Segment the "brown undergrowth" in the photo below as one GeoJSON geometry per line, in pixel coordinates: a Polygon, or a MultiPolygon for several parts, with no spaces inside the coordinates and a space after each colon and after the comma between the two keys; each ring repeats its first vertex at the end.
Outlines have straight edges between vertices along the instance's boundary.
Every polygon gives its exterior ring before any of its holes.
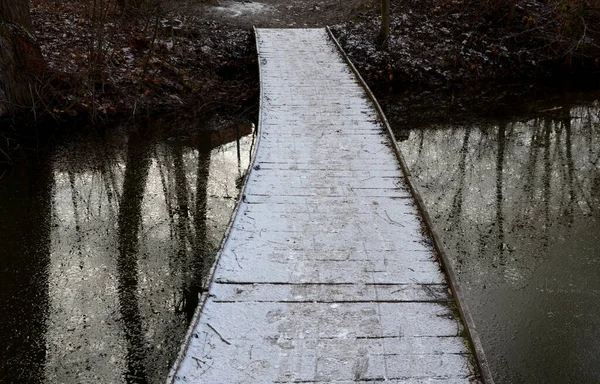
{"type": "Polygon", "coordinates": [[[530,82],[542,79],[583,78],[586,82],[600,72],[600,49],[598,44],[598,0],[392,0],[392,31],[387,50],[379,50],[375,42],[379,24],[378,0],[354,0],[346,2],[335,0],[295,1],[275,0],[249,1],[221,0],[219,5],[183,0],[144,1],[137,12],[122,12],[116,0],[31,0],[33,23],[48,69],[47,74],[39,80],[42,87],[35,115],[47,115],[57,118],[107,119],[113,116],[146,116],[178,111],[201,114],[222,110],[237,112],[247,108],[258,92],[258,75],[251,27],[295,27],[332,25],[344,48],[370,85],[382,96],[390,91],[408,93],[407,102],[399,101],[405,107],[416,102],[425,108],[435,104],[439,94],[456,106],[468,108],[474,95],[495,93],[486,99],[494,102],[499,94],[521,94],[530,82]],[[498,92],[489,89],[501,84],[498,92]]]}
{"type": "Polygon", "coordinates": [[[114,115],[145,116],[180,110],[203,113],[220,109],[242,110],[257,91],[255,58],[250,30],[224,28],[200,16],[194,6],[183,2],[166,2],[141,8],[135,13],[123,13],[114,0],[88,0],[70,1],[32,0],[32,15],[37,37],[48,68],[47,75],[39,81],[45,84],[44,103],[39,106],[43,113],[58,117],[81,116],[99,121],[114,115]]]}
{"type": "Polygon", "coordinates": [[[335,30],[347,52],[362,70],[371,84],[391,83],[405,87],[430,88],[471,86],[478,83],[501,83],[559,77],[570,78],[596,75],[600,73],[600,31],[595,27],[600,20],[600,1],[589,0],[392,0],[392,31],[386,51],[379,50],[375,44],[369,43],[378,32],[376,10],[371,10],[346,23],[336,26],[335,30]]]}

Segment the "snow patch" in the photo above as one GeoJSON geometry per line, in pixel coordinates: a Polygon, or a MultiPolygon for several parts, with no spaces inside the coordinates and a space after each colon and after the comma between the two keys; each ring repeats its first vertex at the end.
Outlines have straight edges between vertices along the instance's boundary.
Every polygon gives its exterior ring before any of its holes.
{"type": "Polygon", "coordinates": [[[276,9],[269,5],[257,2],[235,1],[228,1],[226,2],[222,2],[222,5],[214,8],[215,11],[223,13],[230,17],[236,18],[241,16],[245,16],[247,15],[252,16],[263,13],[271,13],[276,11],[276,9]]]}

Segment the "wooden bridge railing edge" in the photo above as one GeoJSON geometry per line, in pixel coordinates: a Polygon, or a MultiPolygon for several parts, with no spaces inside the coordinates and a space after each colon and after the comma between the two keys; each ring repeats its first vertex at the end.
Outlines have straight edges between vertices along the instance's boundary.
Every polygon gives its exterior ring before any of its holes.
{"type": "Polygon", "coordinates": [[[416,184],[413,180],[408,166],[396,141],[390,125],[378,101],[334,35],[330,27],[327,25],[326,29],[330,39],[333,41],[342,57],[349,66],[373,104],[383,124],[391,142],[394,153],[397,158],[404,176],[413,196],[433,242],[434,248],[440,257],[441,265],[446,276],[465,328],[467,333],[468,340],[474,353],[477,365],[479,369],[481,377],[485,384],[494,384],[494,380],[477,330],[471,313],[467,305],[463,294],[456,282],[456,276],[450,260],[442,245],[441,240],[430,216],[428,212],[425,204],[416,184]]]}
{"type": "MultiPolygon", "coordinates": [[[[206,277],[206,281],[209,282],[207,289],[203,291],[184,337],[176,359],[173,364],[166,381],[167,384],[175,384],[177,377],[177,373],[181,367],[192,339],[194,331],[199,321],[208,298],[209,289],[213,282],[216,269],[223,252],[224,247],[237,217],[240,213],[241,204],[244,199],[247,186],[247,182],[254,168],[260,142],[260,134],[262,130],[262,115],[263,111],[262,106],[264,91],[261,72],[261,64],[259,59],[258,62],[259,84],[260,89],[258,122],[253,134],[256,136],[254,147],[251,153],[251,158],[238,195],[235,206],[221,241],[214,261],[206,277]]],[[[258,54],[258,44],[256,27],[253,27],[253,35],[255,39],[255,45],[258,54]]]]}

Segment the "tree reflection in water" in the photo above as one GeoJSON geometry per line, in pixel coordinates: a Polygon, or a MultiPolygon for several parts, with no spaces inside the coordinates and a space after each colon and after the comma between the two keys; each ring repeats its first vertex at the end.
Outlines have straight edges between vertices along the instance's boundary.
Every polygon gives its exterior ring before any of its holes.
{"type": "Polygon", "coordinates": [[[0,383],[43,383],[47,352],[45,337],[47,331],[49,295],[47,271],[51,255],[51,204],[53,184],[51,176],[49,160],[44,157],[16,166],[12,184],[0,183],[0,383]]]}
{"type": "MultiPolygon", "coordinates": [[[[16,173],[0,197],[3,252],[10,255],[1,257],[0,322],[0,382],[92,382],[129,383],[164,382],[196,306],[199,293],[234,206],[237,194],[236,181],[249,164],[249,155],[238,161],[235,140],[236,127],[230,130],[199,136],[162,139],[144,132],[127,134],[123,132],[107,135],[80,135],[56,148],[42,166],[21,172],[33,180],[26,189],[16,173]]],[[[253,137],[247,136],[241,139],[242,153],[249,153],[253,137]]],[[[251,132],[251,125],[244,125],[241,131],[246,135],[251,132]]]]}
{"type": "Polygon", "coordinates": [[[592,106],[571,107],[565,104],[559,114],[523,122],[496,121],[457,127],[436,126],[414,131],[400,145],[458,275],[493,369],[497,383],[571,382],[575,378],[578,383],[600,383],[600,307],[596,304],[600,298],[600,253],[597,246],[600,232],[600,110],[592,106]]]}
{"type": "Polygon", "coordinates": [[[138,269],[139,233],[142,222],[142,203],[144,198],[150,164],[149,149],[150,143],[148,139],[138,134],[130,134],[128,139],[126,161],[122,192],[119,205],[118,224],[118,250],[117,263],[118,304],[126,342],[126,362],[127,366],[126,381],[130,383],[147,383],[147,378],[145,366],[147,362],[147,347],[144,338],[143,324],[138,301],[138,269]]]}

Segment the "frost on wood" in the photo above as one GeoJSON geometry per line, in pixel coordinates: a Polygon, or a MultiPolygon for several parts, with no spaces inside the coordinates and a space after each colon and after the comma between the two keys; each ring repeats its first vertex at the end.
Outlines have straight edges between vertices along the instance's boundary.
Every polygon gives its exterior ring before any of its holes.
{"type": "Polygon", "coordinates": [[[461,335],[462,326],[449,305],[453,303],[428,241],[422,234],[419,219],[396,159],[373,106],[324,29],[257,30],[262,85],[260,141],[243,199],[221,254],[203,311],[191,329],[189,341],[169,380],[180,383],[370,382],[374,381],[468,383],[474,371],[461,335]]]}

